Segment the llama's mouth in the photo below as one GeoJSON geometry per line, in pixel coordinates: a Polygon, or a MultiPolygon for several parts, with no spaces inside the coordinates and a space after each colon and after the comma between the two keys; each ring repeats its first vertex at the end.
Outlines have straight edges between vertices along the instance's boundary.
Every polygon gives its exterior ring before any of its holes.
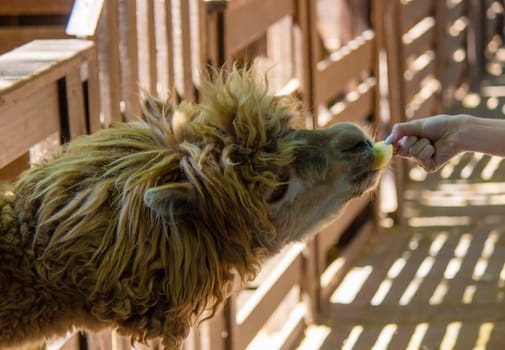
{"type": "Polygon", "coordinates": [[[352,180],[356,185],[367,184],[373,185],[380,171],[376,170],[367,170],[369,171],[364,171],[359,173],[354,176],[353,176],[352,180]]]}

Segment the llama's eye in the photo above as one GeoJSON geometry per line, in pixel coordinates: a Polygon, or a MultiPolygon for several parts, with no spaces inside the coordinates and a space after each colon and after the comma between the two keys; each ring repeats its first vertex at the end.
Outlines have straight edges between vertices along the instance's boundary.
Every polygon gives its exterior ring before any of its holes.
{"type": "Polygon", "coordinates": [[[361,151],[368,148],[371,149],[373,148],[373,145],[371,141],[367,139],[360,141],[347,148],[346,148],[342,151],[347,152],[356,152],[361,151]]]}

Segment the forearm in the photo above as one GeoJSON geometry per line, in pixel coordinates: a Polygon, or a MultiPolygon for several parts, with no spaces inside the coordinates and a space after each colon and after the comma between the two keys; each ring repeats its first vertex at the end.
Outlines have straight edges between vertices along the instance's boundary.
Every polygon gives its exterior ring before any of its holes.
{"type": "Polygon", "coordinates": [[[462,116],[459,121],[460,135],[460,147],[461,151],[479,152],[502,157],[505,157],[505,120],[482,118],[471,116],[462,116]]]}

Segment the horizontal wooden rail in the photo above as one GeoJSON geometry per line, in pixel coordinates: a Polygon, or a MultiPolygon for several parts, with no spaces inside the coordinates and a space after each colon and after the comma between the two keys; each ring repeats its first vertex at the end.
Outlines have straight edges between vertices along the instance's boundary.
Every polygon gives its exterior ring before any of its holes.
{"type": "Polygon", "coordinates": [[[67,139],[100,127],[96,99],[97,83],[96,85],[95,49],[93,43],[88,41],[68,39],[70,40],[36,40],[0,56],[0,148],[3,150],[0,155],[0,169],[26,152],[30,147],[56,132],[60,132],[62,136],[67,139]],[[83,82],[86,82],[87,90],[83,90],[83,82]],[[89,107],[86,98],[89,97],[89,107]]]}

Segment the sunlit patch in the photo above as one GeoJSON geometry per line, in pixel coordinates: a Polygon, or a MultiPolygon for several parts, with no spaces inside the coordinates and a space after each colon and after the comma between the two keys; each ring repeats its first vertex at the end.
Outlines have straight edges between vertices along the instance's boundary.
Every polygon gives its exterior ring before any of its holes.
{"type": "Polygon", "coordinates": [[[435,239],[432,243],[429,250],[429,254],[432,256],[436,256],[447,240],[448,238],[448,233],[445,231],[443,231],[438,234],[437,235],[435,239]]]}
{"type": "Polygon", "coordinates": [[[499,277],[501,281],[505,281],[505,262],[500,272],[499,277]]]}
{"type": "Polygon", "coordinates": [[[404,267],[406,265],[407,259],[410,255],[411,254],[407,252],[401,257],[396,259],[395,261],[390,268],[387,273],[387,277],[391,279],[393,279],[397,277],[404,267]]]}
{"type": "MultiPolygon", "coordinates": [[[[453,36],[454,37],[458,36],[463,31],[464,31],[468,24],[468,20],[464,17],[460,17],[455,21],[453,23],[449,28],[448,31],[449,35],[453,36]]],[[[462,60],[460,61],[455,61],[457,62],[461,62],[462,60]]]]}
{"type": "Polygon", "coordinates": [[[392,286],[392,281],[390,280],[383,280],[372,298],[370,302],[371,305],[376,306],[382,304],[382,303],[389,292],[392,286]]]}
{"type": "Polygon", "coordinates": [[[321,348],[331,331],[330,327],[322,325],[310,325],[305,331],[304,339],[300,345],[295,350],[317,350],[321,348]]]}
{"type": "Polygon", "coordinates": [[[473,238],[471,234],[467,233],[466,233],[462,235],[461,236],[458,243],[458,244],[455,249],[454,253],[456,257],[463,258],[466,254],[470,246],[472,239],[473,238]]]}
{"type": "Polygon", "coordinates": [[[427,256],[423,261],[419,267],[416,273],[416,277],[420,278],[424,278],[428,275],[432,268],[434,264],[435,259],[431,256],[427,256]]]}
{"type": "Polygon", "coordinates": [[[408,305],[414,296],[425,277],[429,274],[434,263],[434,258],[428,255],[423,261],[419,267],[413,280],[411,281],[399,300],[399,305],[408,305]]]}
{"type": "Polygon", "coordinates": [[[490,322],[486,323],[483,323],[479,328],[479,332],[477,340],[473,349],[474,350],[485,350],[489,341],[492,332],[495,326],[495,324],[490,322]]]}
{"type": "Polygon", "coordinates": [[[488,263],[487,259],[481,257],[476,264],[473,272],[472,277],[475,280],[480,280],[484,274],[488,265],[488,263]]]}
{"type": "Polygon", "coordinates": [[[418,166],[414,166],[416,167],[411,168],[409,172],[409,176],[412,180],[420,182],[424,181],[426,178],[428,173],[425,170],[418,166]]]}
{"type": "Polygon", "coordinates": [[[483,170],[482,169],[481,178],[484,180],[488,180],[492,178],[499,166],[502,160],[502,158],[494,156],[492,156],[483,170]]]}
{"type": "Polygon", "coordinates": [[[462,326],[462,322],[452,322],[447,326],[445,334],[440,345],[440,349],[449,350],[454,349],[458,337],[462,326]]]}
{"type": "Polygon", "coordinates": [[[453,61],[457,63],[462,62],[466,59],[466,53],[464,49],[459,49],[455,51],[454,52],[452,56],[453,60],[453,61]]]}
{"type": "Polygon", "coordinates": [[[364,266],[362,267],[357,267],[353,268],[350,272],[348,272],[339,286],[331,296],[330,301],[331,303],[350,304],[354,299],[361,288],[372,272],[373,270],[372,266],[364,266]]]}
{"type": "Polygon", "coordinates": [[[489,97],[486,102],[486,105],[487,109],[492,110],[493,110],[497,109],[499,105],[499,101],[498,98],[494,97],[489,97]]]}
{"type": "Polygon", "coordinates": [[[462,103],[464,107],[469,108],[474,108],[478,107],[481,101],[481,97],[479,94],[473,93],[469,93],[463,98],[462,103]]]}
{"type": "Polygon", "coordinates": [[[372,348],[372,349],[376,350],[387,349],[389,344],[391,341],[398,328],[396,324],[389,324],[384,327],[372,348]]]}
{"type": "Polygon", "coordinates": [[[462,261],[462,259],[458,257],[455,257],[451,259],[444,272],[444,278],[449,279],[453,279],[459,271],[461,267],[462,261]]]}
{"type": "Polygon", "coordinates": [[[342,350],[353,350],[355,345],[358,340],[364,329],[362,325],[358,325],[353,327],[349,335],[344,341],[343,343],[342,350]]]}
{"type": "Polygon", "coordinates": [[[421,279],[415,279],[411,281],[399,300],[399,304],[402,305],[408,305],[418,289],[421,283],[421,279]]]}
{"type": "Polygon", "coordinates": [[[466,287],[463,294],[462,301],[465,304],[470,304],[474,301],[473,300],[476,290],[476,286],[474,285],[470,285],[466,287]]]}
{"type": "Polygon", "coordinates": [[[429,327],[429,323],[421,323],[417,325],[416,326],[414,332],[409,342],[406,350],[415,350],[422,349],[422,344],[427,331],[429,327]]]}
{"type": "Polygon", "coordinates": [[[492,62],[487,64],[487,70],[489,74],[496,76],[501,76],[503,72],[503,68],[501,64],[502,63],[492,62]]]}
{"type": "Polygon", "coordinates": [[[421,238],[421,236],[419,233],[415,233],[417,234],[413,235],[409,241],[408,246],[409,249],[412,250],[412,251],[417,249],[419,245],[419,242],[421,238]]]}
{"type": "Polygon", "coordinates": [[[494,252],[496,244],[498,240],[499,236],[499,234],[494,229],[489,235],[485,242],[482,252],[482,257],[485,258],[489,259],[494,252]]]}
{"type": "Polygon", "coordinates": [[[429,303],[431,305],[440,305],[443,301],[447,293],[448,289],[448,285],[446,281],[441,281],[438,285],[433,294],[430,298],[429,303]]]}
{"type": "Polygon", "coordinates": [[[326,287],[332,282],[335,276],[341,269],[345,262],[345,258],[341,257],[333,261],[326,269],[321,275],[321,280],[320,278],[321,286],[321,287],[325,288],[326,287]]]}
{"type": "Polygon", "coordinates": [[[470,225],[471,221],[471,217],[467,216],[435,216],[431,217],[413,217],[408,220],[408,224],[413,227],[423,227],[444,226],[465,226],[470,225]]]}
{"type": "Polygon", "coordinates": [[[482,153],[474,153],[471,159],[467,165],[462,169],[461,174],[460,174],[462,178],[467,179],[471,176],[475,167],[483,157],[485,155],[482,153]]]}

